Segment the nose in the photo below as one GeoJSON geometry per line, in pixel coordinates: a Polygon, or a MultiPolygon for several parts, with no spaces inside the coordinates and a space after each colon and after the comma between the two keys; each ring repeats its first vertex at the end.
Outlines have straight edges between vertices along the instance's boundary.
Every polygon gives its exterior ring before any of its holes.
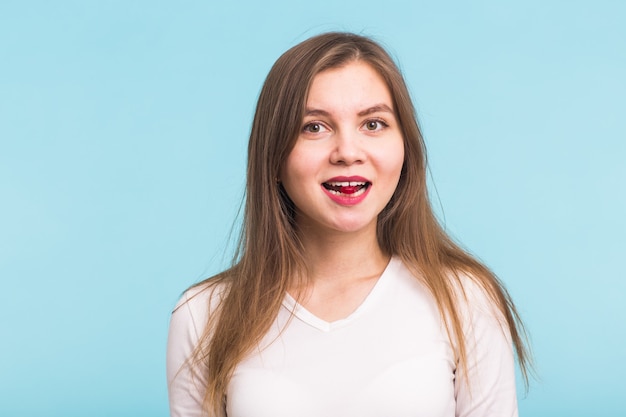
{"type": "Polygon", "coordinates": [[[330,162],[333,164],[337,164],[350,165],[358,163],[362,163],[365,161],[366,157],[361,140],[356,132],[353,133],[348,131],[340,131],[335,134],[333,139],[333,148],[330,155],[330,162]]]}

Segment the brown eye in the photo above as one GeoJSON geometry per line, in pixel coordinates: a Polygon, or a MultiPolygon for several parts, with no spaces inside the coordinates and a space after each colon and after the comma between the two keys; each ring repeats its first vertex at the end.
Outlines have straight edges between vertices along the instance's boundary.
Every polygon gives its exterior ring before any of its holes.
{"type": "Polygon", "coordinates": [[[365,129],[369,131],[378,131],[388,126],[383,121],[379,120],[368,120],[364,125],[365,129]]]}
{"type": "Polygon", "coordinates": [[[319,133],[323,131],[324,127],[319,123],[310,123],[305,125],[303,129],[305,132],[312,133],[319,133]]]}
{"type": "Polygon", "coordinates": [[[375,121],[370,121],[366,123],[366,127],[368,130],[372,130],[372,131],[377,129],[379,124],[379,122],[375,121]]]}

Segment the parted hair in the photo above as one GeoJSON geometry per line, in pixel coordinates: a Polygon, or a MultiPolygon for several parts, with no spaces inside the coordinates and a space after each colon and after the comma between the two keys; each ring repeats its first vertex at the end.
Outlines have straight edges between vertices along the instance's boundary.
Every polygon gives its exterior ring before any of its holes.
{"type": "Polygon", "coordinates": [[[523,325],[508,293],[495,275],[448,236],[433,213],[427,190],[427,163],[425,147],[409,92],[401,73],[391,57],[378,43],[367,37],[350,33],[331,32],[312,37],[286,51],[273,65],[260,92],[249,139],[245,203],[242,228],[232,267],[216,276],[197,284],[220,290],[219,303],[210,306],[209,321],[188,366],[195,366],[204,371],[207,382],[204,406],[208,416],[225,416],[225,396],[228,383],[237,365],[263,338],[276,318],[287,289],[303,287],[307,279],[307,264],[295,220],[295,208],[277,178],[301,131],[308,92],[313,79],[320,72],[356,61],[368,64],[381,75],[390,91],[394,109],[404,140],[404,161],[398,186],[390,201],[379,215],[377,225],[377,240],[384,254],[398,257],[430,291],[438,307],[449,338],[456,351],[458,367],[467,370],[467,342],[463,332],[459,297],[464,297],[462,277],[469,277],[484,293],[502,320],[503,329],[509,332],[526,382],[530,359],[523,325]]]}

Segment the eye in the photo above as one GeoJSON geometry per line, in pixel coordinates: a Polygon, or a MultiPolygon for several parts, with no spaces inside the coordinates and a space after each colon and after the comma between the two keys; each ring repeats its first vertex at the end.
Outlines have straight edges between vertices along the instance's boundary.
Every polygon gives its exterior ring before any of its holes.
{"type": "Polygon", "coordinates": [[[381,120],[375,119],[371,120],[366,121],[364,125],[363,125],[366,130],[371,131],[376,131],[381,130],[388,126],[386,123],[381,120]]]}
{"type": "Polygon", "coordinates": [[[327,129],[320,123],[316,122],[312,122],[305,125],[304,124],[303,130],[304,132],[313,133],[319,133],[324,131],[327,129]]]}

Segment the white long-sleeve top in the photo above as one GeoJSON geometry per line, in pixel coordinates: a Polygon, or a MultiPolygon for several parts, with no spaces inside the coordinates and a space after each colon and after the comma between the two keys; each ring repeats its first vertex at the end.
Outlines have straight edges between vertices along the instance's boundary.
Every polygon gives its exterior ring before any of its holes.
{"type": "MultiPolygon", "coordinates": [[[[275,322],[259,347],[237,366],[227,389],[227,417],[517,417],[517,409],[513,354],[509,333],[481,290],[469,278],[463,282],[468,301],[459,298],[467,346],[468,375],[457,364],[457,355],[449,340],[433,297],[420,281],[416,279],[399,259],[393,258],[364,302],[347,318],[330,323],[315,316],[287,295],[275,322]]],[[[204,370],[188,366],[187,362],[207,322],[211,292],[198,286],[185,293],[172,314],[167,351],[167,373],[171,417],[194,417],[202,415],[201,405],[206,385],[204,370]]]]}

